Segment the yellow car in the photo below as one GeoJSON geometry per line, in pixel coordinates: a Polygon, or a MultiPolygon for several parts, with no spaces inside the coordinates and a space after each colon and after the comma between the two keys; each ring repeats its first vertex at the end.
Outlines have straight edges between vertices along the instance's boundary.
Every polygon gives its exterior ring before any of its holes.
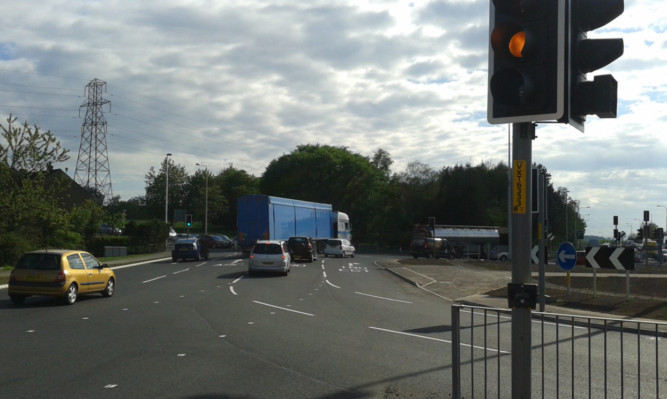
{"type": "Polygon", "coordinates": [[[106,297],[113,296],[116,280],[115,273],[105,264],[101,264],[94,256],[87,252],[76,250],[48,249],[30,252],[23,255],[14,269],[11,273],[8,286],[8,293],[14,305],[22,305],[28,296],[37,295],[62,297],[68,305],[75,304],[79,294],[85,294],[99,292],[106,297]]]}

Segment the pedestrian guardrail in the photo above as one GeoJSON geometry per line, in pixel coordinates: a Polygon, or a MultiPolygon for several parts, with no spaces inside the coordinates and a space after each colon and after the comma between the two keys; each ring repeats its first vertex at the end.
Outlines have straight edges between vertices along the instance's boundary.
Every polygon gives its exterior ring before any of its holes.
{"type": "MultiPolygon", "coordinates": [[[[604,318],[539,312],[533,312],[531,332],[532,354],[531,390],[533,398],[667,398],[667,323],[649,320],[604,318]]],[[[512,393],[511,352],[511,309],[502,309],[460,305],[452,305],[452,398],[510,398],[512,393]]]]}

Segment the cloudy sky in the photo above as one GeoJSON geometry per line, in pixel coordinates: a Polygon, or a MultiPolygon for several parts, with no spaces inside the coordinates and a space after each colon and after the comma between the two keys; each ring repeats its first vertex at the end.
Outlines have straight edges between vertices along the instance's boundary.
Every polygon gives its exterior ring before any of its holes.
{"type": "MultiPolygon", "coordinates": [[[[273,159],[303,144],[341,145],[368,157],[381,147],[394,159],[393,172],[402,172],[410,161],[419,161],[437,169],[458,164],[508,163],[508,125],[491,125],[486,121],[489,0],[394,1],[390,0],[282,0],[272,1],[250,0],[25,0],[8,2],[3,8],[3,26],[0,30],[0,117],[3,123],[9,113],[51,132],[70,150],[71,159],[61,167],[74,176],[85,112],[84,86],[96,78],[106,82],[104,117],[108,124],[107,143],[113,193],[124,200],[144,194],[144,176],[151,166],[158,168],[166,153],[192,173],[200,162],[216,172],[230,164],[259,176],[273,159]]],[[[546,166],[556,187],[567,187],[572,198],[579,201],[589,226],[587,234],[612,235],[612,217],[618,214],[620,230],[637,229],[644,210],[650,210],[654,222],[663,227],[667,218],[667,190],[667,15],[663,0],[626,1],[624,14],[589,37],[623,37],[625,48],[624,56],[597,73],[612,73],[618,82],[618,119],[602,119],[589,115],[585,134],[567,125],[539,125],[533,147],[533,161],[546,166]]]]}

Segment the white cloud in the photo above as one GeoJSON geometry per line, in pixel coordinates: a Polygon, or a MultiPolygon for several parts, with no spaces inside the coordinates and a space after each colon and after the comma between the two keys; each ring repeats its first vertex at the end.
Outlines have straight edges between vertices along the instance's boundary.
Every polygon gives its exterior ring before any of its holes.
{"type": "MultiPolygon", "coordinates": [[[[464,163],[507,162],[507,126],[490,126],[486,121],[488,22],[489,1],[444,0],[436,1],[251,1],[237,2],[168,0],[131,2],[112,0],[27,0],[3,9],[7,25],[0,40],[0,114],[12,114],[55,133],[73,155],[66,166],[73,175],[85,108],[78,109],[85,100],[83,87],[95,77],[106,81],[111,108],[104,108],[113,191],[124,199],[144,193],[144,175],[151,166],[157,167],[169,151],[175,162],[193,171],[198,161],[218,170],[231,163],[259,176],[270,161],[304,143],[339,145],[368,156],[381,147],[393,157],[395,173],[412,161],[424,162],[434,169],[464,163]]],[[[661,161],[666,152],[667,48],[667,23],[658,1],[629,2],[623,15],[591,36],[624,38],[625,54],[599,73],[612,73],[619,82],[618,119],[588,118],[585,134],[566,126],[540,124],[533,147],[533,160],[546,166],[556,186],[568,187],[571,196],[592,207],[586,210],[589,232],[610,235],[613,214],[625,223],[667,202],[662,178],[667,172],[661,161]]]]}

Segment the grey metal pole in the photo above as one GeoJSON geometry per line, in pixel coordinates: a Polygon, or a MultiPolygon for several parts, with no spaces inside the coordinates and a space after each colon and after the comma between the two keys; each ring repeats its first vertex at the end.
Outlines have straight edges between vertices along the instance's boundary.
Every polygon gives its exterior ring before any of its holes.
{"type": "MultiPolygon", "coordinates": [[[[535,125],[531,123],[515,123],[513,127],[513,158],[512,231],[512,284],[528,284],[530,280],[532,227],[532,176],[532,141],[535,136],[535,125]]],[[[512,352],[511,357],[512,371],[512,399],[531,398],[531,348],[532,344],[531,329],[531,309],[527,306],[519,306],[515,303],[512,309],[512,352]]]]}
{"type": "Polygon", "coordinates": [[[539,302],[539,308],[540,312],[545,312],[545,278],[546,256],[546,197],[545,193],[546,187],[546,177],[543,171],[539,169],[537,178],[538,186],[537,188],[539,209],[538,216],[538,221],[539,259],[539,280],[538,284],[539,290],[538,294],[539,302]]]}
{"type": "Polygon", "coordinates": [[[169,224],[168,223],[168,188],[169,166],[169,158],[171,155],[171,153],[167,153],[165,159],[165,173],[166,177],[165,182],[165,223],[169,224]]]}

